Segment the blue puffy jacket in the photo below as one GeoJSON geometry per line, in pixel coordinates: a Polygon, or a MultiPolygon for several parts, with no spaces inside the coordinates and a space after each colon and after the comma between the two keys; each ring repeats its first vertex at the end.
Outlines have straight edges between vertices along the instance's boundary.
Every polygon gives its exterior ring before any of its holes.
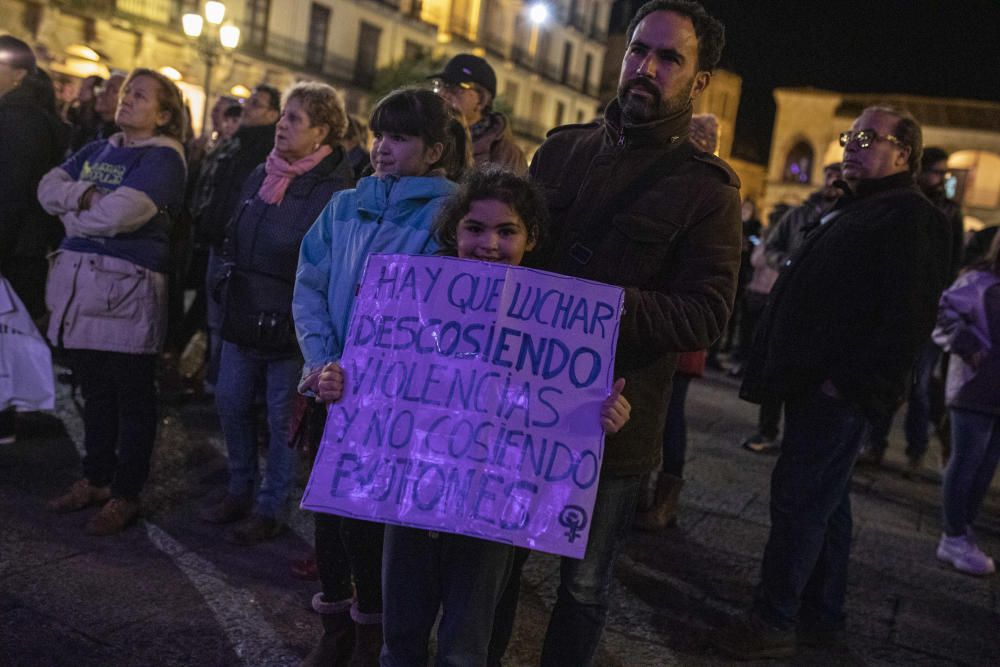
{"type": "Polygon", "coordinates": [[[458,186],[442,177],[368,177],[360,180],[356,189],[337,192],[302,241],[294,291],[292,310],[298,339],[304,358],[304,376],[341,356],[353,301],[368,256],[374,253],[429,254],[438,249],[431,230],[434,218],[458,186]]]}

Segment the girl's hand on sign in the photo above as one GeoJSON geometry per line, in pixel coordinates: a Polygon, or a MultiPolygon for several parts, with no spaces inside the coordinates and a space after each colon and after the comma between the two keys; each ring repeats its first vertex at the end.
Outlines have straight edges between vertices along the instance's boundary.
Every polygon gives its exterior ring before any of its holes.
{"type": "Polygon", "coordinates": [[[631,407],[626,398],[622,395],[625,385],[625,378],[619,378],[613,386],[611,394],[603,403],[601,413],[601,423],[605,433],[616,434],[630,418],[631,407]]]}
{"type": "Polygon", "coordinates": [[[320,372],[316,390],[317,397],[324,403],[332,403],[338,401],[343,396],[344,380],[344,373],[338,362],[334,361],[325,365],[320,372]]]}

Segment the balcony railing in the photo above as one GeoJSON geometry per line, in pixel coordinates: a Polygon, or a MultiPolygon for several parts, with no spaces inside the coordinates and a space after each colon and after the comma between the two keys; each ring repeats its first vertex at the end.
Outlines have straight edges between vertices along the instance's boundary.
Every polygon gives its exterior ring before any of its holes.
{"type": "Polygon", "coordinates": [[[343,82],[354,80],[355,70],[353,59],[344,58],[327,52],[321,63],[312,63],[308,57],[308,47],[307,42],[269,33],[263,45],[246,43],[241,44],[238,50],[252,57],[272,62],[292,69],[305,70],[343,82]]]}
{"type": "Polygon", "coordinates": [[[519,117],[513,117],[511,121],[512,128],[515,133],[529,137],[540,142],[544,140],[546,134],[551,127],[535,121],[519,117]]]}
{"type": "Polygon", "coordinates": [[[489,54],[505,58],[510,57],[510,48],[507,42],[501,37],[487,31],[481,35],[480,42],[489,54]]]}
{"type": "MultiPolygon", "coordinates": [[[[244,38],[237,50],[241,53],[295,70],[312,72],[340,83],[352,82],[364,86],[370,83],[368,73],[359,71],[353,59],[327,53],[321,63],[312,62],[308,56],[308,46],[306,41],[268,32],[262,43],[252,43],[248,38],[251,32],[244,24],[241,29],[244,38]]],[[[80,14],[97,18],[116,16],[130,20],[180,32],[181,1],[177,0],[52,0],[54,4],[80,14]]],[[[508,42],[503,38],[487,30],[481,36],[479,43],[492,55],[502,58],[509,58],[519,65],[554,83],[561,84],[588,95],[594,94],[593,87],[579,75],[571,73],[564,77],[561,64],[551,63],[530,54],[526,44],[508,42]]],[[[400,0],[372,0],[386,6],[400,7],[400,0]]],[[[574,21],[581,17],[573,16],[574,21]]]]}
{"type": "Polygon", "coordinates": [[[180,28],[180,21],[181,9],[179,0],[53,0],[53,4],[80,14],[94,18],[102,18],[114,16],[143,23],[161,26],[170,26],[180,28]]]}
{"type": "Polygon", "coordinates": [[[536,57],[532,57],[527,48],[515,44],[510,50],[510,57],[512,61],[519,65],[537,73],[540,77],[555,83],[564,85],[587,95],[593,94],[592,86],[583,78],[582,74],[569,73],[564,78],[562,65],[546,61],[541,61],[536,57]]]}

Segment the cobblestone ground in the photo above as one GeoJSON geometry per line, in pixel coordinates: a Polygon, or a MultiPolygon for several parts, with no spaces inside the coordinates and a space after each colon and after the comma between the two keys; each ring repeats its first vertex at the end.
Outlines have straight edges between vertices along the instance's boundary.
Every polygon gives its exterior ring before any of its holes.
{"type": "MultiPolygon", "coordinates": [[[[55,416],[30,416],[17,443],[0,450],[0,665],[296,665],[318,635],[319,622],[307,605],[318,584],[291,579],[287,563],[310,550],[311,519],[293,511],[290,533],[270,544],[248,548],[228,545],[217,528],[197,521],[197,510],[220,495],[225,479],[224,448],[211,404],[165,408],[144,519],[119,537],[90,539],[81,532],[90,512],[55,517],[44,510],[44,503],[79,475],[80,422],[65,392],[55,416]]],[[[744,452],[737,444],[754,429],[755,408],[736,399],[736,382],[718,374],[694,383],[689,394],[690,445],[679,527],[655,534],[631,534],[616,572],[614,605],[598,658],[598,665],[728,665],[711,649],[707,632],[728,613],[739,611],[749,603],[768,529],[768,483],[775,457],[744,452]]],[[[933,445],[926,471],[916,480],[901,479],[902,435],[895,431],[886,467],[855,472],[852,494],[856,526],[849,594],[849,653],[802,652],[789,664],[1000,665],[1000,599],[997,578],[977,579],[957,574],[934,560],[939,528],[939,482],[933,445]]],[[[558,559],[538,554],[526,566],[517,626],[507,665],[535,665],[558,579],[558,559]]],[[[986,551],[1000,555],[1000,501],[992,494],[977,529],[986,551]]]]}

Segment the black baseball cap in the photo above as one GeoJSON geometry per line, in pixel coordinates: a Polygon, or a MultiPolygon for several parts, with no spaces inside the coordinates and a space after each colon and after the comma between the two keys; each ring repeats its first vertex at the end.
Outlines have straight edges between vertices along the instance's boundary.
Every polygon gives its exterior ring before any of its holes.
{"type": "Polygon", "coordinates": [[[496,96],[496,76],[494,70],[485,59],[471,54],[462,53],[452,57],[441,72],[427,77],[431,79],[438,79],[450,84],[473,83],[479,85],[494,97],[496,96]]]}

